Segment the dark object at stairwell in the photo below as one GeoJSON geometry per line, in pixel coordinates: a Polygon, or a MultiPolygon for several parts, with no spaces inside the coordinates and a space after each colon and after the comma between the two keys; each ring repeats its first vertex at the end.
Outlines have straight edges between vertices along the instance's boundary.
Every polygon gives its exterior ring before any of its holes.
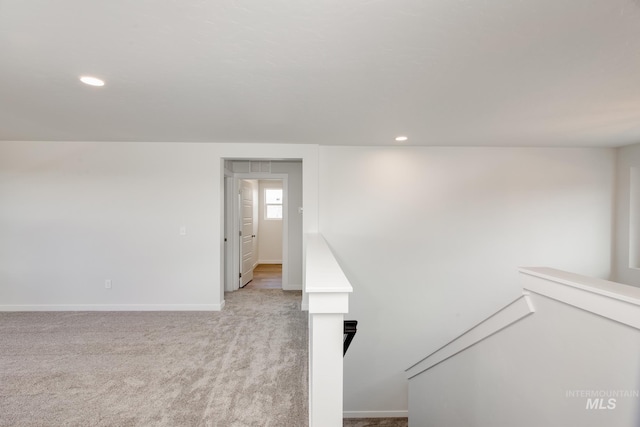
{"type": "Polygon", "coordinates": [[[357,321],[353,320],[344,320],[344,329],[343,352],[343,356],[345,355],[357,331],[357,321]]]}

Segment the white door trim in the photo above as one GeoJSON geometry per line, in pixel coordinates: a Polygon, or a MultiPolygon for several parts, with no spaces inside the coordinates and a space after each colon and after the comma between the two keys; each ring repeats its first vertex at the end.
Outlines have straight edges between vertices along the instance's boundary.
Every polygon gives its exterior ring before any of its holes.
{"type": "Polygon", "coordinates": [[[235,283],[237,286],[237,281],[234,280],[232,263],[233,261],[233,237],[234,223],[233,214],[234,210],[233,208],[235,197],[233,190],[234,186],[234,180],[233,173],[227,172],[225,169],[224,178],[224,215],[225,219],[223,240],[224,238],[224,284],[223,286],[225,291],[232,291],[238,289],[233,287],[235,283]]]}

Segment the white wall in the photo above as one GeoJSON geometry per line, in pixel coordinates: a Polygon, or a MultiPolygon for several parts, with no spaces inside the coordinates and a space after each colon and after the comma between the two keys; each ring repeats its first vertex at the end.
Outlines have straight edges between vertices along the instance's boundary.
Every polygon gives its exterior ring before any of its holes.
{"type": "MultiPolygon", "coordinates": [[[[636,262],[630,261],[630,246],[635,245],[636,253],[640,248],[640,211],[636,203],[634,219],[630,218],[631,207],[630,200],[632,195],[631,188],[631,168],[640,168],[640,144],[617,148],[617,168],[616,199],[616,241],[612,276],[614,281],[640,287],[640,269],[636,257],[636,262]]],[[[640,182],[636,182],[633,194],[637,200],[640,195],[640,182]]]]}
{"type": "Polygon", "coordinates": [[[610,275],[611,230],[614,177],[614,149],[560,149],[361,147],[320,147],[320,229],[354,287],[348,318],[359,320],[358,332],[345,358],[345,410],[350,415],[373,415],[400,414],[407,409],[407,385],[403,370],[516,297],[520,292],[516,266],[542,265],[606,279],[610,275]]]}
{"type": "Polygon", "coordinates": [[[317,168],[317,157],[316,162],[308,161],[301,162],[297,161],[286,161],[272,162],[271,169],[272,173],[288,175],[288,225],[289,232],[287,237],[288,243],[289,271],[288,285],[287,290],[298,290],[303,289],[303,233],[313,232],[303,224],[314,217],[315,213],[307,208],[307,199],[317,195],[317,182],[309,182],[307,176],[312,174],[317,168]],[[304,206],[304,215],[299,209],[304,206]]]}
{"type": "Polygon", "coordinates": [[[527,427],[600,427],[607,426],[626,427],[637,426],[640,419],[640,399],[632,394],[639,391],[640,365],[637,358],[640,351],[640,330],[634,328],[534,293],[531,297],[535,313],[470,348],[435,366],[410,380],[410,424],[417,426],[447,427],[458,426],[527,427]],[[597,393],[604,392],[603,401],[597,403],[604,409],[586,409],[590,399],[583,393],[597,393]]]}
{"type": "MultiPolygon", "coordinates": [[[[223,254],[223,159],[275,158],[291,159],[296,168],[300,193],[298,202],[302,204],[303,174],[305,215],[297,218],[304,232],[317,232],[317,163],[318,147],[313,145],[277,144],[119,143],[70,142],[0,142],[0,310],[33,309],[219,309],[224,303],[222,258],[223,254]],[[112,289],[104,289],[104,279],[112,279],[112,289]],[[181,225],[186,227],[186,236],[179,235],[181,225]]],[[[302,266],[295,271],[302,281],[302,266]]],[[[298,263],[303,259],[299,243],[298,263]]]]}
{"type": "MultiPolygon", "coordinates": [[[[265,214],[265,189],[282,189],[282,181],[274,180],[259,180],[259,211],[258,215],[259,221],[258,246],[259,244],[259,264],[282,264],[282,246],[283,240],[282,229],[283,223],[282,219],[266,219],[265,214]]],[[[299,279],[298,284],[303,283],[299,279]]],[[[300,242],[303,237],[300,235],[300,242]]]]}
{"type": "Polygon", "coordinates": [[[219,309],[221,302],[216,293],[212,254],[219,238],[213,223],[215,191],[210,185],[215,172],[209,165],[211,161],[197,145],[159,144],[1,142],[0,151],[0,305],[5,306],[17,305],[26,308],[43,304],[52,309],[63,309],[73,305],[89,308],[112,308],[153,309],[157,308],[200,309],[219,309]],[[105,289],[105,279],[112,279],[112,289],[105,289]],[[181,226],[186,227],[186,235],[180,235],[181,226]]]}

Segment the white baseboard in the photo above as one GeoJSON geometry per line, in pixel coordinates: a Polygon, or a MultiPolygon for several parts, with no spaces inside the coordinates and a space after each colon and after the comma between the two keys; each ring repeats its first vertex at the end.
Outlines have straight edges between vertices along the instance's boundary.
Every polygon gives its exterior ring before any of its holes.
{"type": "Polygon", "coordinates": [[[302,285],[300,284],[287,284],[286,288],[283,284],[283,290],[291,291],[295,290],[299,291],[302,290],[302,285]]]}
{"type": "Polygon", "coordinates": [[[218,304],[82,304],[60,305],[0,305],[0,312],[37,311],[221,311],[225,304],[225,300],[218,304]]]}
{"type": "Polygon", "coordinates": [[[408,418],[408,410],[393,410],[389,411],[343,411],[343,418],[408,418]]]}
{"type": "Polygon", "coordinates": [[[259,259],[258,264],[281,264],[284,262],[281,260],[260,260],[259,259]]]}

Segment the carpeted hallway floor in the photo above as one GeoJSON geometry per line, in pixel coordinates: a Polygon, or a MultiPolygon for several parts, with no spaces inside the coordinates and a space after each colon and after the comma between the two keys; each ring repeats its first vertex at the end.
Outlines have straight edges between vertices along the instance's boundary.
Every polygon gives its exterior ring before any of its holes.
{"type": "Polygon", "coordinates": [[[0,313],[0,426],[271,426],[307,426],[307,316],[300,309],[301,292],[286,292],[279,290],[242,290],[226,295],[227,304],[223,312],[84,312],[0,313]]]}

